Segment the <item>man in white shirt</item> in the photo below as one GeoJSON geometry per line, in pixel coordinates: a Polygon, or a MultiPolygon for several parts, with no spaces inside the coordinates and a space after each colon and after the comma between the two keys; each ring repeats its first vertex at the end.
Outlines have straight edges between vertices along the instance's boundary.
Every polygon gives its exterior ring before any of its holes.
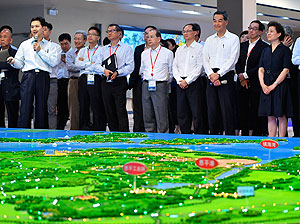
{"type": "Polygon", "coordinates": [[[240,46],[239,37],[226,29],[228,22],[228,16],[226,11],[218,11],[214,13],[213,20],[213,26],[217,33],[209,37],[208,37],[205,43],[203,51],[203,64],[208,78],[207,93],[208,115],[210,134],[221,134],[223,127],[226,135],[234,135],[236,126],[235,97],[234,71],[235,65],[238,59],[240,46]]]}
{"type": "Polygon", "coordinates": [[[103,77],[103,70],[101,70],[101,53],[100,51],[101,47],[98,43],[100,36],[100,31],[98,27],[93,26],[89,28],[87,35],[88,47],[81,48],[75,61],[75,66],[80,69],[80,75],[78,83],[78,95],[80,110],[80,115],[79,125],[81,130],[89,129],[88,123],[89,125],[90,116],[88,112],[88,109],[90,105],[93,113],[93,130],[104,131],[106,130],[106,115],[103,103],[102,96],[101,86],[103,77]]]}
{"type": "Polygon", "coordinates": [[[195,41],[195,36],[197,36],[197,32],[196,28],[194,24],[188,24],[183,27],[183,36],[187,43],[178,48],[175,54],[175,58],[173,64],[173,75],[176,80],[177,84],[177,108],[178,122],[180,129],[183,134],[188,134],[192,133],[191,127],[193,120],[195,134],[204,134],[204,130],[201,130],[201,109],[203,105],[201,94],[202,84],[199,76],[200,76],[202,69],[202,54],[203,46],[199,43],[195,41]]]}
{"type": "Polygon", "coordinates": [[[64,33],[60,35],[58,39],[61,47],[60,54],[60,62],[58,65],[57,82],[58,88],[58,92],[57,97],[58,95],[57,104],[57,129],[64,130],[64,129],[69,117],[68,102],[68,87],[70,75],[66,64],[66,54],[72,51],[71,44],[71,38],[70,34],[66,33],[64,33]]]}
{"type": "MultiPolygon", "coordinates": [[[[70,51],[69,50],[66,54],[66,64],[68,71],[70,75],[69,85],[68,92],[69,99],[68,102],[69,106],[70,122],[70,130],[79,130],[79,110],[78,89],[78,80],[80,69],[75,66],[75,60],[78,54],[80,49],[84,47],[87,39],[87,34],[86,32],[81,30],[77,30],[75,33],[74,38],[74,42],[75,48],[70,51]]],[[[87,114],[87,118],[89,115],[89,108],[86,109],[87,114]]]]}
{"type": "Polygon", "coordinates": [[[173,52],[166,48],[160,45],[161,37],[160,31],[156,29],[152,29],[149,33],[149,37],[148,41],[150,48],[144,51],[141,56],[141,65],[140,72],[144,80],[142,88],[143,114],[145,130],[147,132],[169,133],[168,110],[168,88],[172,78],[173,52]]]}
{"type": "Polygon", "coordinates": [[[35,102],[35,115],[34,128],[48,128],[47,103],[49,89],[51,66],[55,66],[57,63],[58,57],[56,48],[53,47],[50,42],[43,38],[43,27],[45,23],[44,19],[40,17],[32,18],[30,25],[32,38],[29,39],[22,42],[14,58],[9,56],[8,61],[13,67],[22,69],[23,75],[20,88],[21,98],[20,116],[18,122],[18,127],[23,128],[31,128],[31,118],[33,107],[33,102],[35,102]]]}
{"type": "Polygon", "coordinates": [[[106,31],[108,39],[112,42],[101,49],[101,62],[105,60],[114,54],[116,55],[117,69],[116,71],[111,71],[102,67],[103,72],[107,79],[102,81],[102,93],[106,114],[107,114],[109,130],[112,131],[116,131],[129,132],[129,126],[128,115],[126,107],[126,94],[128,87],[127,80],[126,76],[131,74],[134,69],[134,57],[132,47],[122,42],[121,41],[124,33],[122,28],[117,24],[109,24],[106,31]]]}
{"type": "Polygon", "coordinates": [[[51,45],[55,48],[56,48],[58,57],[57,65],[51,68],[50,77],[50,83],[48,99],[47,103],[48,107],[48,121],[49,129],[56,129],[57,127],[57,110],[58,90],[57,78],[58,68],[58,64],[60,61],[60,55],[61,49],[60,45],[50,40],[50,35],[51,37],[53,27],[51,23],[46,22],[46,23],[43,27],[43,38],[50,42],[51,45]]]}

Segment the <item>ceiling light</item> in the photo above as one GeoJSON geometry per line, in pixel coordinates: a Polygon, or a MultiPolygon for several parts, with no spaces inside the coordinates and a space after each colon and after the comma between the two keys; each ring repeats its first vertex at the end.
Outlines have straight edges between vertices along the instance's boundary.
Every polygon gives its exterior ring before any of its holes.
{"type": "Polygon", "coordinates": [[[143,4],[133,4],[132,6],[145,9],[155,9],[155,7],[149,5],[143,4]]]}
{"type": "Polygon", "coordinates": [[[201,15],[201,13],[195,11],[183,10],[179,12],[181,12],[182,13],[194,15],[201,15]]]}
{"type": "Polygon", "coordinates": [[[200,4],[192,4],[197,7],[202,7],[202,5],[200,4]]]}
{"type": "Polygon", "coordinates": [[[103,2],[103,0],[87,0],[85,1],[92,2],[103,2]]]}
{"type": "Polygon", "coordinates": [[[264,16],[264,14],[259,12],[259,13],[256,14],[259,16],[264,16]]]}
{"type": "Polygon", "coordinates": [[[289,17],[280,17],[283,19],[289,20],[289,17]]]}

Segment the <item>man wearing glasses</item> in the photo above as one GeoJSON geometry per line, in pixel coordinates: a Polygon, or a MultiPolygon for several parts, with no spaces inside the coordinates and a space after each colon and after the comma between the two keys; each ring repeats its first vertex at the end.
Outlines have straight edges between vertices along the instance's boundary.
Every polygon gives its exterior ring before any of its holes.
{"type": "Polygon", "coordinates": [[[236,65],[236,71],[238,75],[238,80],[237,84],[238,92],[238,109],[239,127],[242,131],[242,135],[246,136],[250,135],[261,136],[267,134],[267,119],[264,117],[258,117],[258,108],[260,96],[261,88],[258,77],[258,68],[261,55],[264,48],[268,46],[268,44],[262,41],[260,37],[263,33],[265,29],[264,25],[258,20],[253,20],[250,24],[248,28],[248,33],[250,40],[245,42],[241,44],[240,50],[240,54],[239,59],[236,65]]]}
{"type": "Polygon", "coordinates": [[[145,131],[143,118],[142,101],[142,82],[140,73],[141,57],[142,52],[150,47],[148,41],[148,36],[149,32],[153,29],[157,29],[153,26],[146,26],[144,30],[144,39],[145,43],[140,45],[135,48],[134,55],[134,71],[131,73],[129,81],[129,89],[133,88],[133,120],[134,118],[133,132],[143,132],[145,131]]]}
{"type": "Polygon", "coordinates": [[[129,130],[128,116],[126,108],[126,92],[128,88],[127,80],[126,76],[132,73],[134,66],[134,61],[133,52],[132,48],[128,45],[121,42],[123,35],[123,29],[117,24],[110,24],[107,29],[107,36],[111,43],[103,47],[100,52],[101,63],[102,62],[114,54],[116,55],[117,66],[117,70],[113,72],[109,70],[102,67],[102,71],[106,78],[102,83],[102,93],[106,114],[107,114],[109,130],[112,131],[119,131],[128,132],[129,130]]]}
{"type": "Polygon", "coordinates": [[[204,134],[205,131],[200,129],[204,126],[201,125],[201,109],[203,105],[201,94],[202,84],[200,79],[200,75],[202,71],[202,54],[203,46],[199,43],[195,41],[196,37],[198,34],[196,26],[193,24],[188,24],[183,27],[183,36],[186,41],[186,44],[179,47],[175,54],[175,58],[173,64],[173,75],[176,80],[177,84],[177,107],[178,121],[180,129],[183,134],[188,134],[192,133],[191,128],[193,120],[195,134],[204,134]]]}
{"type": "Polygon", "coordinates": [[[75,61],[75,66],[80,69],[80,75],[78,83],[78,97],[80,110],[79,115],[79,126],[81,130],[87,130],[90,118],[89,116],[88,109],[90,105],[93,113],[93,129],[95,130],[106,131],[106,117],[102,99],[101,89],[102,75],[101,65],[100,54],[100,48],[101,48],[98,44],[100,37],[100,30],[96,27],[90,27],[88,31],[87,38],[89,45],[88,47],[81,48],[75,61]]]}

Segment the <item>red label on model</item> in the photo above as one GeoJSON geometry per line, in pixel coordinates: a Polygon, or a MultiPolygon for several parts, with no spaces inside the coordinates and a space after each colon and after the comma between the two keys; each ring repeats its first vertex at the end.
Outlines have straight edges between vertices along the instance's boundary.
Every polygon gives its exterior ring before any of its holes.
{"type": "Polygon", "coordinates": [[[265,148],[270,149],[274,149],[278,147],[279,146],[278,142],[277,142],[273,140],[264,140],[260,142],[260,145],[265,148]]]}
{"type": "Polygon", "coordinates": [[[132,175],[139,175],[144,174],[147,170],[146,164],[145,166],[144,164],[137,162],[130,162],[128,163],[122,166],[124,167],[122,168],[125,173],[132,175]]]}
{"type": "Polygon", "coordinates": [[[207,157],[202,157],[204,158],[200,158],[195,161],[197,162],[195,162],[197,166],[203,169],[213,169],[218,166],[218,161],[213,158],[207,157]]]}

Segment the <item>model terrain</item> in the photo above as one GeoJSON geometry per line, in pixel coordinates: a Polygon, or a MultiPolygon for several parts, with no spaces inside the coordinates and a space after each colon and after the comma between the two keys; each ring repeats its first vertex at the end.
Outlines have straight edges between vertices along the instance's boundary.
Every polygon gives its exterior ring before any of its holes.
{"type": "MultiPolygon", "coordinates": [[[[222,154],[203,150],[194,150],[192,146],[197,145],[214,145],[221,148],[225,146],[235,147],[236,144],[253,144],[260,148],[261,139],[209,138],[192,139],[176,138],[170,140],[158,139],[149,139],[148,135],[136,133],[96,133],[92,135],[78,135],[55,138],[0,138],[0,142],[7,144],[12,143],[32,145],[33,150],[0,151],[0,223],[80,223],[84,222],[93,223],[250,223],[294,223],[299,221],[300,217],[299,205],[300,199],[300,159],[298,154],[287,158],[277,159],[262,163],[259,157],[222,154]],[[136,162],[143,163],[147,168],[147,172],[135,177],[124,172],[122,167],[129,162],[136,162]],[[207,171],[195,165],[196,160],[205,157],[211,157],[218,161],[218,167],[207,171]],[[93,143],[93,147],[86,149],[62,150],[58,147],[60,143],[74,144],[79,142],[93,143]],[[238,194],[237,188],[243,186],[254,187],[254,196],[246,197],[238,194]],[[44,150],[38,149],[42,143],[54,147],[44,150]],[[101,147],[95,147],[95,143],[99,143],[101,147]],[[137,138],[140,146],[136,147],[137,138]],[[107,147],[102,146],[114,142],[107,147]],[[119,147],[121,143],[127,146],[119,147]]],[[[286,139],[278,139],[278,144],[288,144],[286,139]]]]}

